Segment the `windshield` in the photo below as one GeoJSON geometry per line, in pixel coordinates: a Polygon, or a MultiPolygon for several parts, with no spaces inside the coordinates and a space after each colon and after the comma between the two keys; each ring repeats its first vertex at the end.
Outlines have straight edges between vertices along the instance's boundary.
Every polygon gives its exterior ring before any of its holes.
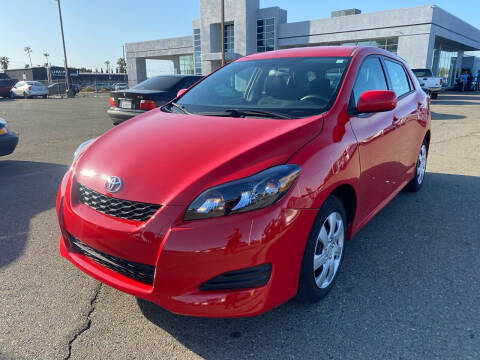
{"type": "Polygon", "coordinates": [[[182,77],[168,76],[158,76],[146,80],[136,85],[131,89],[144,90],[153,90],[166,91],[177,84],[183,79],[182,77]]]}
{"type": "MultiPolygon", "coordinates": [[[[252,112],[262,112],[264,116],[271,113],[285,117],[292,118],[306,117],[324,112],[331,107],[336,97],[350,58],[312,57],[300,57],[298,58],[276,58],[235,62],[217,71],[194,87],[178,100],[177,104],[188,113],[210,115],[228,113],[232,116],[232,110],[238,114],[254,117],[261,114],[252,112]]],[[[165,109],[173,111],[174,106],[169,106],[165,109]]]]}

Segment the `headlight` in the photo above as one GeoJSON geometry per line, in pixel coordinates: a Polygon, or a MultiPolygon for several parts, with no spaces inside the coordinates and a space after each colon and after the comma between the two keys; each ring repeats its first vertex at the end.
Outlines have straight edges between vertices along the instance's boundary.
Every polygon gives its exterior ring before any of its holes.
{"type": "Polygon", "coordinates": [[[189,206],[184,217],[185,220],[193,220],[230,215],[263,208],[273,204],[283,197],[292,185],[300,172],[300,167],[296,165],[280,165],[265,170],[255,175],[214,187],[205,191],[196,198],[189,206]]]}
{"type": "Polygon", "coordinates": [[[73,164],[82,150],[83,149],[88,145],[96,139],[90,139],[80,144],[76,150],[74,154],[72,164],[73,164]]]}
{"type": "Polygon", "coordinates": [[[8,129],[6,125],[4,127],[0,128],[0,135],[6,134],[8,133],[8,129]]]}

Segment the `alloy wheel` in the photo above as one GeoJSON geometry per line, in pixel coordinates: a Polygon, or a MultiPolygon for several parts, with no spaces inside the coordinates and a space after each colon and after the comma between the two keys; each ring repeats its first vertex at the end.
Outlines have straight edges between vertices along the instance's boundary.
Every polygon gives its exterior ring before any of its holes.
{"type": "Polygon", "coordinates": [[[427,153],[427,149],[425,144],[422,144],[419,154],[417,162],[417,180],[418,184],[422,184],[423,181],[425,176],[426,169],[427,153]]]}
{"type": "Polygon", "coordinates": [[[334,279],[340,265],[343,252],[345,233],[344,225],[342,217],[339,212],[334,211],[326,219],[323,224],[318,235],[314,254],[313,269],[316,286],[322,289],[328,287],[334,279]]]}

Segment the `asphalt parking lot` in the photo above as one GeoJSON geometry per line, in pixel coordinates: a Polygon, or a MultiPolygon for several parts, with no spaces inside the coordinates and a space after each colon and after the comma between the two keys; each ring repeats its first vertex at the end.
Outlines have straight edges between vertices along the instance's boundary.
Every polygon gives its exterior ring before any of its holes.
{"type": "Polygon", "coordinates": [[[0,114],[21,137],[15,153],[0,160],[0,359],[186,359],[195,358],[218,359],[269,358],[336,359],[480,359],[480,94],[441,94],[432,104],[432,137],[425,185],[419,194],[401,193],[348,244],[342,269],[334,290],[320,304],[308,305],[293,300],[259,317],[243,319],[202,319],[173,315],[152,304],[117,291],[90,278],[58,255],[58,231],[55,210],[56,190],[62,176],[70,164],[74,150],[84,140],[95,137],[111,128],[111,122],[105,112],[109,98],[103,95],[66,99],[0,100],[0,114]]]}

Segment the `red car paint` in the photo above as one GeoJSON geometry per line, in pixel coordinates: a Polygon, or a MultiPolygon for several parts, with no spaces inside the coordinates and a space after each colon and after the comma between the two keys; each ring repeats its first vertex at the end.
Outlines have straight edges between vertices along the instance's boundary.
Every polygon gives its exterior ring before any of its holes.
{"type": "MultiPolygon", "coordinates": [[[[98,280],[127,293],[149,300],[174,313],[210,317],[236,317],[257,315],[283,303],[296,294],[302,258],[308,236],[318,211],[325,199],[337,189],[347,187],[355,193],[347,234],[348,240],[379,211],[413,178],[418,152],[424,138],[429,139],[430,115],[428,99],[404,61],[382,49],[346,47],[318,47],[291,49],[251,55],[238,60],[289,57],[352,56],[336,100],[330,110],[320,115],[292,120],[214,117],[168,113],[155,109],[114,128],[83,149],[60,185],[57,200],[57,209],[62,234],[60,238],[60,253],[80,269],[98,280]],[[280,201],[266,208],[230,216],[188,221],[182,220],[188,205],[203,191],[219,184],[249,176],[273,166],[286,163],[300,165],[301,171],[295,183],[280,201]],[[404,64],[415,90],[400,98],[394,110],[374,113],[367,118],[349,113],[348,106],[359,66],[366,57],[373,54],[388,57],[404,64]],[[78,201],[72,190],[74,181],[109,197],[162,205],[147,222],[132,221],[105,215],[78,201]],[[95,250],[129,261],[155,266],[154,285],[147,285],[115,272],[72,250],[68,232],[95,250]],[[220,274],[267,263],[272,264],[271,278],[266,285],[248,289],[225,291],[201,291],[198,286],[220,274]],[[121,176],[125,185],[119,194],[111,194],[105,191],[101,174],[121,176]]],[[[383,103],[395,100],[384,93],[383,103]]]]}

